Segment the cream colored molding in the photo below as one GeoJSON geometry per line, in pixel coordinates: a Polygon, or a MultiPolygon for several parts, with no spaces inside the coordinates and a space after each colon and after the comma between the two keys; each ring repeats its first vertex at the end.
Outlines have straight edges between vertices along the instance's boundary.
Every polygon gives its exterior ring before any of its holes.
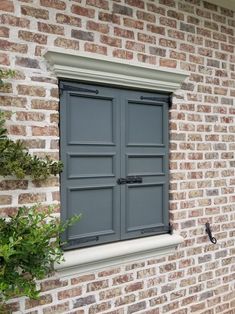
{"type": "Polygon", "coordinates": [[[77,274],[89,271],[95,271],[99,269],[121,264],[128,262],[134,262],[138,260],[153,258],[160,255],[174,253],[178,245],[183,242],[183,238],[176,234],[171,235],[169,234],[163,234],[165,235],[160,235],[124,241],[118,242],[86,248],[68,251],[64,255],[65,261],[55,267],[59,274],[59,276],[66,276],[74,274],[77,274]]]}
{"type": "Polygon", "coordinates": [[[59,78],[63,78],[100,83],[111,84],[121,86],[139,88],[150,90],[172,92],[180,88],[181,84],[188,75],[186,72],[177,70],[159,69],[154,66],[138,65],[134,65],[129,62],[113,60],[115,59],[97,57],[85,55],[79,52],[79,54],[75,54],[64,50],[54,48],[46,51],[44,56],[52,67],[52,69],[59,78]]]}

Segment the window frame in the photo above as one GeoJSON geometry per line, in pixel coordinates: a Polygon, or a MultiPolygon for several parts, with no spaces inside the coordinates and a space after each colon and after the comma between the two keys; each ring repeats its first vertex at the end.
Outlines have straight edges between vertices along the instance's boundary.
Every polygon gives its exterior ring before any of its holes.
{"type": "MultiPolygon", "coordinates": [[[[177,69],[160,68],[156,66],[138,63],[136,64],[131,64],[126,60],[122,60],[91,54],[79,52],[70,52],[62,48],[53,47],[46,50],[43,56],[47,60],[50,67],[55,76],[60,79],[79,80],[87,82],[105,83],[130,87],[139,88],[146,90],[150,90],[170,92],[175,92],[180,89],[181,85],[190,74],[190,73],[177,69]]],[[[82,273],[85,271],[94,271],[101,268],[142,259],[151,258],[164,254],[174,253],[178,246],[185,240],[175,230],[172,235],[168,234],[121,242],[99,246],[99,250],[95,247],[84,249],[80,249],[69,251],[64,253],[65,261],[55,267],[62,275],[67,275],[75,273],[82,273]]]]}

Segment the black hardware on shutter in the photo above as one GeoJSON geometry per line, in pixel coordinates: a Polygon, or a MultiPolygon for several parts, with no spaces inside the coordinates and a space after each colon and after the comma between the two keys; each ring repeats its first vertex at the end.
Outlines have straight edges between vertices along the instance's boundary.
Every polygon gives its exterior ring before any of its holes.
{"type": "Polygon", "coordinates": [[[125,178],[121,178],[117,179],[117,183],[120,185],[123,184],[127,184],[142,183],[143,179],[139,176],[128,176],[125,178]]]}
{"type": "Polygon", "coordinates": [[[65,250],[68,246],[70,248],[74,246],[76,247],[81,244],[87,243],[88,242],[97,241],[99,240],[99,236],[90,236],[92,237],[87,237],[79,239],[72,240],[68,240],[67,245],[64,246],[65,250]]]}
{"type": "Polygon", "coordinates": [[[169,232],[170,234],[174,234],[173,233],[172,225],[170,223],[169,226],[159,227],[152,227],[144,229],[141,232],[141,234],[151,233],[155,232],[153,233],[169,232]]]}
{"type": "Polygon", "coordinates": [[[172,107],[172,103],[173,93],[169,95],[168,98],[160,97],[150,97],[140,96],[140,99],[143,100],[149,100],[161,102],[165,102],[169,103],[169,107],[171,108],[172,107]]]}
{"type": "Polygon", "coordinates": [[[98,94],[99,92],[98,90],[82,88],[69,85],[62,83],[60,85],[60,92],[62,95],[63,91],[69,91],[82,92],[91,93],[98,94]]]}

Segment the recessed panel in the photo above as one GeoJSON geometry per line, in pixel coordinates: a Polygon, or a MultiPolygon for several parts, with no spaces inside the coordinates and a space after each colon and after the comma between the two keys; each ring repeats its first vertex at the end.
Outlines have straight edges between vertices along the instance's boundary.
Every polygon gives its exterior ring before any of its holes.
{"type": "Polygon", "coordinates": [[[81,219],[76,226],[72,226],[69,230],[69,239],[81,235],[83,236],[96,235],[107,233],[112,233],[113,225],[113,209],[114,211],[113,187],[98,187],[92,188],[82,188],[70,189],[68,192],[68,204],[69,216],[80,213],[83,215],[81,219]]]}
{"type": "Polygon", "coordinates": [[[163,220],[163,185],[158,185],[150,184],[152,185],[130,186],[127,189],[127,213],[126,211],[127,219],[127,230],[132,231],[142,229],[148,227],[154,226],[160,224],[162,224],[163,220]]]}
{"type": "Polygon", "coordinates": [[[69,143],[74,144],[92,144],[96,145],[103,144],[112,144],[114,140],[113,137],[113,104],[111,99],[94,97],[90,96],[85,97],[76,95],[72,95],[70,99],[68,111],[69,113],[67,119],[68,134],[69,138],[68,139],[69,143]]]}
{"type": "Polygon", "coordinates": [[[68,177],[71,178],[75,178],[96,177],[107,177],[114,176],[113,169],[113,160],[114,156],[98,155],[77,155],[73,154],[75,155],[70,155],[68,161],[68,177]]]}
{"type": "Polygon", "coordinates": [[[128,156],[128,174],[131,175],[135,175],[139,174],[146,175],[152,175],[163,174],[163,156],[148,156],[144,155],[142,156],[128,156]]]}
{"type": "Polygon", "coordinates": [[[160,105],[147,104],[139,103],[134,103],[130,102],[128,105],[128,122],[126,125],[128,137],[127,140],[128,145],[135,145],[154,146],[163,144],[163,111],[162,113],[163,107],[160,105]]]}

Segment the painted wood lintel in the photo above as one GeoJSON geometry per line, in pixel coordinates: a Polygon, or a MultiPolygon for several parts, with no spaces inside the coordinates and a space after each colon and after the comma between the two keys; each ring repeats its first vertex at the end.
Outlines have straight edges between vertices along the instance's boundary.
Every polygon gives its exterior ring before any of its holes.
{"type": "Polygon", "coordinates": [[[153,65],[137,65],[130,62],[115,60],[107,57],[91,56],[85,55],[79,52],[79,54],[72,53],[65,50],[52,48],[54,49],[49,49],[45,52],[44,56],[51,66],[57,77],[77,80],[82,81],[109,84],[127,87],[138,88],[157,91],[173,92],[180,88],[181,83],[183,82],[188,75],[186,72],[173,69],[174,70],[159,68],[153,65]]]}

